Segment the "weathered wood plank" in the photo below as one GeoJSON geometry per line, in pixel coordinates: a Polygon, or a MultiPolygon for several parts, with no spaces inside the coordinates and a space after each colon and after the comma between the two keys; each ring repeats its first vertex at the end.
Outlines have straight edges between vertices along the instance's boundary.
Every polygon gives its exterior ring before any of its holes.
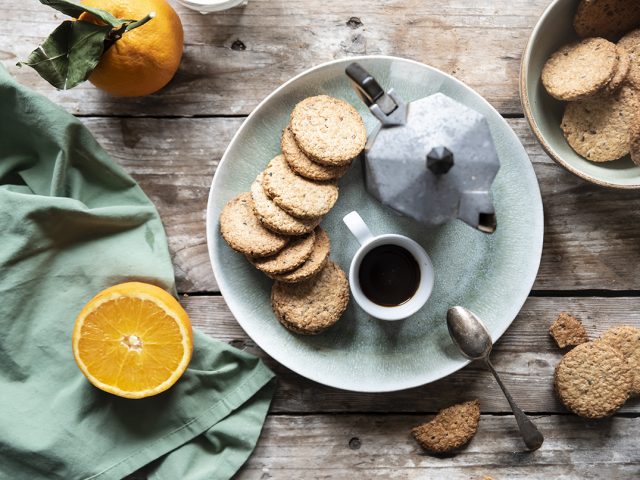
{"type": "Polygon", "coordinates": [[[20,2],[20,12],[16,13],[14,1],[0,0],[0,17],[4,20],[0,35],[0,60],[22,82],[42,92],[74,113],[89,115],[117,114],[138,116],[247,114],[269,92],[296,74],[317,64],[339,58],[365,54],[387,54],[407,57],[427,63],[454,75],[477,90],[503,113],[521,113],[517,83],[520,56],[532,27],[549,0],[482,0],[471,2],[460,0],[413,0],[357,1],[327,0],[320,2],[292,2],[284,0],[251,0],[247,7],[207,16],[176,6],[184,25],[186,44],[181,69],[168,87],[158,94],[143,99],[123,99],[102,94],[87,83],[68,92],[57,92],[29,68],[18,69],[14,64],[25,57],[61,22],[63,16],[33,0],[20,2]]]}
{"type": "MultiPolygon", "coordinates": [[[[481,365],[472,364],[447,378],[429,385],[399,392],[376,394],[354,393],[323,386],[299,376],[268,357],[244,332],[228,310],[222,297],[197,296],[181,298],[196,327],[215,338],[262,357],[278,376],[279,385],[271,412],[291,413],[338,412],[433,412],[464,399],[479,398],[484,412],[509,412],[509,407],[491,375],[481,365]]],[[[492,361],[521,407],[527,411],[541,413],[566,412],[553,391],[553,371],[562,355],[546,331],[560,311],[568,311],[582,319],[592,339],[613,325],[628,324],[640,327],[640,297],[608,298],[568,298],[530,297],[518,317],[493,349],[492,361]]],[[[632,399],[623,407],[622,412],[640,412],[640,399],[632,399]]],[[[264,322],[277,321],[269,316],[264,322]]]]}
{"type": "Polygon", "coordinates": [[[254,454],[235,478],[239,480],[298,478],[308,480],[340,479],[351,480],[356,478],[479,480],[487,474],[496,480],[505,479],[547,480],[555,478],[583,480],[594,479],[631,479],[640,477],[640,438],[637,434],[640,418],[613,418],[594,423],[571,416],[543,416],[535,419],[546,438],[541,449],[533,453],[524,452],[513,417],[482,415],[477,433],[468,446],[456,455],[435,456],[424,453],[409,435],[410,428],[426,420],[423,416],[407,415],[333,415],[329,416],[269,416],[254,454]]]}
{"type": "MultiPolygon", "coordinates": [[[[86,118],[85,122],[101,143],[117,161],[133,174],[158,207],[166,227],[175,265],[179,289],[186,292],[199,291],[216,291],[217,287],[209,265],[206,244],[204,218],[209,188],[218,160],[243,119],[234,118],[160,119],[86,118]]],[[[551,161],[541,149],[523,119],[508,119],[527,149],[539,179],[545,207],[545,242],[540,272],[534,288],[542,290],[603,289],[621,290],[640,289],[640,279],[634,260],[640,251],[640,223],[637,216],[640,211],[640,197],[634,192],[605,190],[589,184],[566,172],[551,161]]]]}

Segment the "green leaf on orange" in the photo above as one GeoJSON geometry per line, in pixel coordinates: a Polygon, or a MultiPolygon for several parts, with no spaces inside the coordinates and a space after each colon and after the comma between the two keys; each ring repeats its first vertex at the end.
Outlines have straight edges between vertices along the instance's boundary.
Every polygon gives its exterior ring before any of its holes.
{"type": "Polygon", "coordinates": [[[43,43],[29,55],[27,61],[18,63],[19,67],[23,64],[33,68],[46,80],[57,89],[69,89],[86,80],[97,65],[104,50],[105,42],[112,28],[108,25],[97,25],[82,21],[73,21],[67,20],[57,27],[43,43]]]}
{"type": "Polygon", "coordinates": [[[132,22],[133,20],[118,19],[110,13],[106,11],[80,4],[67,0],[38,0],[43,4],[51,7],[67,15],[77,19],[84,12],[90,13],[112,27],[118,27],[126,23],[132,22]]]}

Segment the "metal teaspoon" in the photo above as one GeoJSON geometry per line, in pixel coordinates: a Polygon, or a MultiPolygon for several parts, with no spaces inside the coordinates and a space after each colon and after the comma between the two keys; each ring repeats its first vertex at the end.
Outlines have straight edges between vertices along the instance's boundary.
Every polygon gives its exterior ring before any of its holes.
{"type": "Polygon", "coordinates": [[[544,437],[534,424],[518,406],[504,385],[490,361],[489,356],[493,346],[491,338],[482,321],[472,312],[462,306],[456,306],[449,309],[447,313],[447,324],[450,335],[456,345],[464,356],[472,360],[483,360],[497,381],[510,405],[516,419],[522,437],[528,449],[532,451],[541,447],[544,437]]]}

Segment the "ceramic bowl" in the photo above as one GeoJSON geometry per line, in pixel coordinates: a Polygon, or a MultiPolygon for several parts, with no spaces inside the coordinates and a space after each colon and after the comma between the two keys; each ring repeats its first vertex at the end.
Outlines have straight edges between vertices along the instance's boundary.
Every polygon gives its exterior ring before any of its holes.
{"type": "Polygon", "coordinates": [[[541,83],[540,76],[544,63],[550,55],[564,45],[578,39],[572,24],[579,0],[554,0],[544,12],[535,26],[523,54],[520,75],[520,95],[525,115],[534,133],[544,149],[553,160],[570,172],[592,183],[605,187],[625,189],[640,189],[640,167],[635,166],[628,156],[612,162],[595,163],[587,160],[575,153],[566,141],[560,127],[565,103],[554,99],[546,91],[541,83]]]}

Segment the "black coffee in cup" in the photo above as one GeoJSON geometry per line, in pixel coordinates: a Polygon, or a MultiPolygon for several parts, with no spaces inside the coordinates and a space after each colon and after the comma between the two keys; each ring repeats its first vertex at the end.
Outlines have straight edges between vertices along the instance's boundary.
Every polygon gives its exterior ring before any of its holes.
{"type": "Polygon", "coordinates": [[[392,307],[400,305],[411,299],[416,292],[420,284],[420,266],[412,254],[406,249],[400,246],[392,244],[386,244],[374,248],[367,253],[362,260],[359,271],[359,282],[363,293],[371,302],[383,306],[392,307]]]}

